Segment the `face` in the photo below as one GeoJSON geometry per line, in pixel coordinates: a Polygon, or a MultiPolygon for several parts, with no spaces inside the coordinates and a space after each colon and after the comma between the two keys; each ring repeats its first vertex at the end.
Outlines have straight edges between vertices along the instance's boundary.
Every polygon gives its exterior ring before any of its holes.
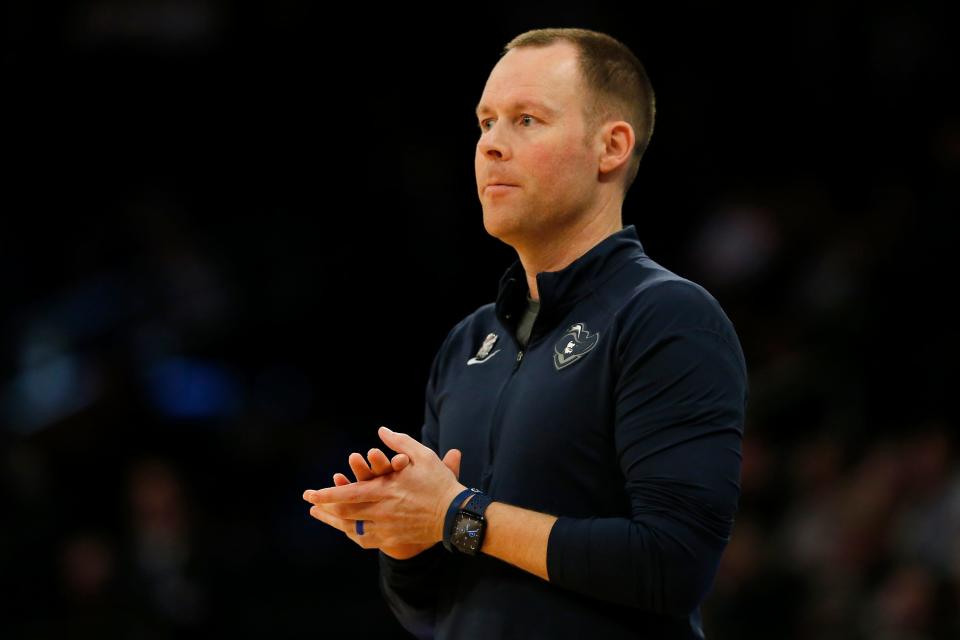
{"type": "Polygon", "coordinates": [[[597,191],[598,153],[584,144],[583,95],[574,44],[559,42],[546,47],[523,47],[511,50],[500,59],[490,74],[478,105],[477,118],[480,129],[475,158],[475,168],[478,193],[483,209],[484,225],[488,233],[512,245],[571,224],[590,208],[597,191]],[[491,186],[492,183],[505,183],[513,186],[491,186]]]}

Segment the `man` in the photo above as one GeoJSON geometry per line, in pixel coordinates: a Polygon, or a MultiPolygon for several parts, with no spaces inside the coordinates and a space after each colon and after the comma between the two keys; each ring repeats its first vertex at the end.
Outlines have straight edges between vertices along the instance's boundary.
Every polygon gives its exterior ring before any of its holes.
{"type": "Polygon", "coordinates": [[[349,457],[357,483],[337,473],[334,487],[304,493],[312,516],[339,529],[364,548],[380,548],[381,591],[402,624],[419,638],[703,638],[699,605],[710,587],[731,531],[739,497],[741,443],[747,394],[746,371],[740,344],[728,318],[705,289],[666,270],[645,255],[633,225],[622,227],[621,204],[652,132],[655,100],[641,65],[627,48],[607,35],[579,29],[544,29],[522,34],[509,43],[488,78],[477,109],[480,131],[474,163],[486,231],[512,246],[519,257],[502,276],[496,302],[482,306],[451,329],[435,357],[428,379],[422,441],[381,427],[379,436],[397,455],[391,461],[377,448],[369,453],[372,470],[357,452],[349,457]]]}

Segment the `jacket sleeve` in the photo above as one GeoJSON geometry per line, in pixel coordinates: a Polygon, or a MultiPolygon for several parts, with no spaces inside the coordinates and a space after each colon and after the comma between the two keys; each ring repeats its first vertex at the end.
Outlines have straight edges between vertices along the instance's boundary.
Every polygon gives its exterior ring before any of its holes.
{"type": "Polygon", "coordinates": [[[550,532],[547,563],[550,582],[591,596],[661,614],[685,616],[697,607],[710,588],[732,529],[740,493],[741,445],[748,392],[745,360],[732,325],[713,298],[697,285],[685,281],[658,285],[656,302],[627,319],[619,334],[613,377],[615,402],[613,438],[630,506],[630,517],[559,518],[550,532]]]}
{"type": "MultiPolygon", "coordinates": [[[[404,560],[393,559],[379,550],[380,590],[389,607],[403,627],[419,638],[433,638],[437,603],[441,588],[449,588],[448,573],[455,560],[439,542],[432,547],[411,558],[404,560]]],[[[436,395],[442,360],[453,331],[450,331],[434,358],[425,391],[425,418],[421,433],[421,442],[440,455],[436,395]]]]}

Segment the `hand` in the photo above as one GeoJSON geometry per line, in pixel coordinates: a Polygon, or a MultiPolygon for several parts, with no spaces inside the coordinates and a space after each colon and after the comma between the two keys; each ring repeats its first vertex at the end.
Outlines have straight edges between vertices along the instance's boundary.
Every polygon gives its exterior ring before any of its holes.
{"type": "MultiPolygon", "coordinates": [[[[406,455],[408,461],[399,474],[394,465],[401,466],[405,461],[398,456],[388,467],[393,471],[359,482],[368,470],[360,455],[351,456],[351,467],[360,472],[357,483],[342,483],[346,478],[334,478],[337,486],[304,493],[304,499],[314,505],[310,510],[312,516],[342,531],[363,548],[387,548],[401,557],[409,557],[436,544],[443,538],[443,523],[449,503],[465,486],[458,482],[461,453],[451,449],[442,461],[435,452],[407,434],[393,432],[383,426],[379,431],[380,438],[392,449],[406,455]],[[365,520],[365,533],[359,536],[355,530],[356,520],[365,520]]],[[[374,455],[379,470],[387,472],[386,460],[374,455]]]]}
{"type": "MultiPolygon", "coordinates": [[[[354,452],[348,457],[348,462],[358,482],[365,481],[391,473],[400,471],[409,464],[409,457],[401,452],[389,460],[379,448],[372,448],[368,453],[369,467],[361,454],[354,452]]],[[[430,547],[413,544],[400,544],[393,546],[381,546],[380,550],[387,555],[396,559],[410,559],[430,547]]],[[[342,486],[352,483],[343,473],[335,473],[333,477],[335,486],[342,486]]],[[[456,464],[455,475],[459,475],[459,456],[457,456],[456,464]]],[[[451,458],[452,449],[444,459],[451,458]]],[[[318,507],[325,508],[326,504],[318,507]]]]}
{"type": "MultiPolygon", "coordinates": [[[[378,448],[371,448],[368,453],[369,467],[361,454],[354,452],[348,457],[348,463],[353,471],[357,481],[365,481],[400,470],[407,466],[410,461],[408,456],[402,453],[395,455],[392,459],[388,459],[384,453],[378,448]]],[[[341,486],[352,483],[343,473],[335,473],[333,477],[336,486],[341,486]]]]}
{"type": "MultiPolygon", "coordinates": [[[[409,457],[403,453],[399,453],[389,460],[379,448],[372,448],[368,453],[369,467],[361,454],[355,452],[350,455],[348,462],[358,481],[363,481],[391,473],[400,471],[410,463],[409,457]]],[[[433,544],[400,544],[392,546],[381,546],[380,550],[390,557],[401,560],[408,559],[430,548],[433,544]]],[[[451,449],[443,459],[444,463],[454,474],[458,479],[461,455],[459,450],[451,449]]],[[[340,472],[333,475],[335,486],[343,486],[352,482],[340,472]]]]}

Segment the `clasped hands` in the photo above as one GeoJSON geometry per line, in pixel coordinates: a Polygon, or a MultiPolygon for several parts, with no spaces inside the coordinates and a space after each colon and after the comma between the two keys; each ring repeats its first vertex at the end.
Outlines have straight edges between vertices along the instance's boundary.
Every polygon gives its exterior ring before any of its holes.
{"type": "Polygon", "coordinates": [[[433,546],[443,538],[443,526],[447,509],[454,498],[466,487],[458,481],[461,457],[461,451],[450,449],[442,460],[430,449],[409,435],[380,427],[378,434],[386,446],[399,453],[389,460],[378,448],[369,451],[370,468],[360,453],[352,453],[347,460],[358,481],[353,482],[339,472],[333,476],[335,486],[304,492],[303,499],[313,505],[309,511],[311,516],[343,532],[359,546],[369,549],[376,548],[397,559],[408,559],[433,546]],[[363,535],[356,532],[356,520],[363,520],[363,535]]]}

